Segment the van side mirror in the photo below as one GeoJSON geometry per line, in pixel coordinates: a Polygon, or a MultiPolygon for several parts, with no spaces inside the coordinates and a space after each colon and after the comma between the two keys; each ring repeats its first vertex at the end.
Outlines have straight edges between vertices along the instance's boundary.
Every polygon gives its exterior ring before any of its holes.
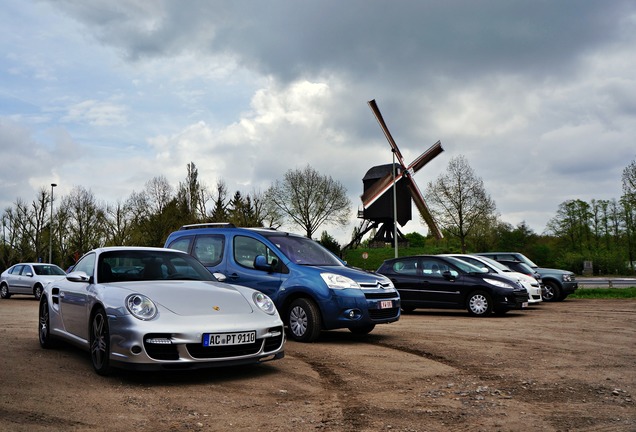
{"type": "Polygon", "coordinates": [[[266,257],[263,255],[257,255],[254,260],[254,268],[258,270],[261,270],[271,272],[274,268],[277,263],[277,261],[274,262],[270,265],[267,261],[266,257]]]}

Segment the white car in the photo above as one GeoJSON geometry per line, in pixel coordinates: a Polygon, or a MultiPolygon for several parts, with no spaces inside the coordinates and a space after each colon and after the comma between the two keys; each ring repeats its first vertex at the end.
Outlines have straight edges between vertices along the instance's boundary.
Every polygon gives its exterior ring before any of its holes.
{"type": "Polygon", "coordinates": [[[285,341],[283,324],[272,301],[267,295],[249,288],[220,282],[196,259],[180,251],[158,248],[126,247],[111,247],[92,250],[84,255],[66,277],[45,286],[40,302],[39,313],[39,342],[44,349],[54,346],[56,341],[63,340],[89,351],[94,369],[100,375],[107,375],[113,367],[140,369],[191,369],[205,367],[255,363],[283,358],[285,341]]]}
{"type": "Polygon", "coordinates": [[[0,276],[0,298],[7,299],[16,294],[32,295],[39,301],[44,286],[48,283],[55,280],[64,279],[66,273],[61,268],[54,264],[38,263],[20,263],[14,265],[5,271],[0,276]]]}
{"type": "Polygon", "coordinates": [[[446,254],[447,256],[451,256],[457,258],[481,268],[485,268],[488,272],[497,274],[508,277],[520,283],[528,291],[529,297],[528,304],[534,304],[539,303],[543,301],[541,292],[541,288],[537,280],[530,276],[518,272],[514,272],[504,265],[496,261],[486,257],[466,254],[446,254]]]}

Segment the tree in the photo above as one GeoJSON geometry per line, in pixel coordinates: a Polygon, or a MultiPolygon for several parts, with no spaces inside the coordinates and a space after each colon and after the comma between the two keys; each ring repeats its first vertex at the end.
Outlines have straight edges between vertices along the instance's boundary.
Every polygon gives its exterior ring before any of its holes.
{"type": "Polygon", "coordinates": [[[282,181],[277,181],[266,191],[266,196],[273,206],[275,211],[292,224],[301,227],[310,239],[323,224],[333,224],[344,227],[349,221],[351,202],[347,196],[344,186],[330,177],[321,175],[308,165],[304,169],[288,170],[282,181]]]}
{"type": "Polygon", "coordinates": [[[471,233],[483,220],[495,217],[496,207],[494,202],[485,189],[482,180],[477,176],[464,157],[460,155],[451,159],[448,165],[446,173],[439,176],[435,182],[429,182],[426,189],[425,198],[433,216],[444,230],[461,241],[462,254],[466,252],[466,240],[471,233]]]}
{"type": "Polygon", "coordinates": [[[636,158],[623,170],[622,177],[622,186],[624,194],[633,202],[636,200],[636,158]]]}
{"type": "Polygon", "coordinates": [[[210,216],[211,222],[228,222],[228,207],[226,202],[228,193],[226,183],[222,180],[218,180],[216,187],[216,196],[213,202],[213,207],[210,216]]]}

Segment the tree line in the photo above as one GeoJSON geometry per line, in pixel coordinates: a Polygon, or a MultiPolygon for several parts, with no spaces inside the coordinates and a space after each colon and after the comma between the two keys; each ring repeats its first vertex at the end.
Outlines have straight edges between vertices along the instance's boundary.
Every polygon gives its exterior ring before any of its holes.
{"type": "Polygon", "coordinates": [[[84,253],[97,247],[121,245],[162,246],[168,234],[184,225],[200,223],[228,222],[241,227],[264,227],[279,228],[286,223],[299,227],[310,238],[325,224],[346,225],[351,206],[343,185],[329,177],[318,173],[308,165],[305,169],[289,170],[282,179],[275,182],[265,191],[255,190],[246,194],[237,190],[231,197],[224,181],[220,179],[212,189],[200,181],[195,163],[189,163],[185,180],[173,187],[164,176],[158,176],[148,181],[141,192],[133,191],[127,199],[113,203],[100,202],[91,191],[81,186],[74,186],[68,195],[57,198],[43,186],[32,203],[19,198],[2,212],[2,227],[0,247],[0,270],[18,262],[52,262],[64,268],[72,264],[84,253]]]}
{"type": "MultiPolygon", "coordinates": [[[[585,261],[592,261],[594,274],[633,274],[636,261],[636,160],[631,161],[623,170],[621,178],[623,195],[619,199],[582,201],[578,199],[568,200],[560,204],[554,217],[549,220],[544,233],[536,234],[523,221],[515,227],[500,220],[494,202],[484,187],[483,183],[462,155],[450,160],[447,171],[435,181],[428,183],[425,195],[426,201],[433,215],[442,227],[445,239],[432,246],[438,250],[453,252],[519,251],[525,254],[542,266],[567,269],[579,274],[583,271],[585,261]]],[[[412,236],[411,241],[422,243],[422,239],[412,236]]]]}
{"type": "MultiPolygon", "coordinates": [[[[96,247],[116,245],[161,246],[169,233],[184,225],[208,222],[228,222],[238,226],[259,226],[279,228],[285,224],[297,227],[311,238],[325,225],[347,226],[352,205],[342,184],[308,166],[302,169],[290,170],[265,191],[253,190],[247,194],[237,190],[231,197],[226,185],[221,179],[211,188],[200,181],[195,163],[189,163],[185,180],[174,187],[162,175],[149,180],[141,192],[133,191],[126,200],[113,203],[100,202],[91,191],[76,185],[69,194],[51,202],[51,193],[43,186],[30,204],[20,198],[3,212],[0,251],[0,270],[18,262],[34,261],[53,262],[65,268],[87,251],[96,247]],[[53,218],[49,212],[54,203],[53,218]]],[[[522,252],[543,266],[553,266],[581,273],[584,261],[593,261],[595,274],[633,274],[636,257],[636,160],[632,161],[622,172],[623,195],[617,200],[569,200],[560,204],[544,233],[536,234],[523,221],[515,227],[500,220],[495,203],[474,171],[462,155],[451,159],[446,171],[436,180],[427,184],[424,196],[445,237],[441,240],[415,233],[405,234],[412,247],[423,246],[428,252],[480,252],[501,250],[522,252]]],[[[341,245],[324,230],[319,241],[338,254],[341,245]]]]}

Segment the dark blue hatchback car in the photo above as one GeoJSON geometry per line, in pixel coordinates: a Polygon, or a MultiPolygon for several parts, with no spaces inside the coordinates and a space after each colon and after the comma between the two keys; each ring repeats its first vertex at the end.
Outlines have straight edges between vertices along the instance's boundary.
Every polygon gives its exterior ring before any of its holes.
{"type": "Polygon", "coordinates": [[[376,325],[398,321],[400,316],[400,296],[389,279],[381,275],[346,266],[339,258],[318,243],[306,237],[268,228],[238,228],[230,224],[198,224],[183,227],[169,236],[165,243],[165,247],[181,250],[189,253],[198,259],[220,280],[257,289],[272,298],[287,328],[289,337],[297,341],[310,342],[317,339],[321,330],[347,328],[353,333],[366,334],[372,331],[376,325]]]}

